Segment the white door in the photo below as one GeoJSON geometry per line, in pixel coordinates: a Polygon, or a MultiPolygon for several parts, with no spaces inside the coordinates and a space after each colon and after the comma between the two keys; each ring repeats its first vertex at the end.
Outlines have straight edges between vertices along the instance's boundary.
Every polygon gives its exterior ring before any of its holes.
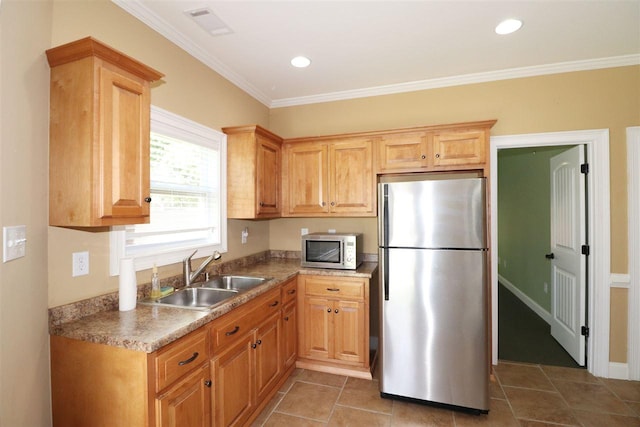
{"type": "Polygon", "coordinates": [[[582,246],[586,244],[586,226],[585,183],[584,176],[581,172],[581,165],[584,161],[584,146],[576,146],[550,159],[551,211],[551,253],[547,255],[552,264],[551,275],[552,290],[551,299],[551,334],[580,365],[585,365],[585,338],[582,334],[582,328],[585,324],[586,296],[586,282],[585,278],[586,256],[582,254],[582,246]]]}

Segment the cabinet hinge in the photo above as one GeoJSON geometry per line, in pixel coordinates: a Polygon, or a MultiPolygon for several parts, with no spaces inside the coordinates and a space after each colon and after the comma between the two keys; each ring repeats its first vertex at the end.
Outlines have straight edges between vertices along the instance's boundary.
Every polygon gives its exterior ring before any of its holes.
{"type": "Polygon", "coordinates": [[[584,337],[589,337],[589,327],[585,326],[582,326],[581,329],[581,335],[586,336],[584,337]]]}
{"type": "Polygon", "coordinates": [[[580,169],[581,173],[584,174],[588,174],[589,172],[589,164],[587,163],[583,163],[585,164],[581,164],[580,169]]]}
{"type": "Polygon", "coordinates": [[[590,246],[588,245],[582,245],[581,249],[581,253],[584,255],[590,255],[590,246]]]}

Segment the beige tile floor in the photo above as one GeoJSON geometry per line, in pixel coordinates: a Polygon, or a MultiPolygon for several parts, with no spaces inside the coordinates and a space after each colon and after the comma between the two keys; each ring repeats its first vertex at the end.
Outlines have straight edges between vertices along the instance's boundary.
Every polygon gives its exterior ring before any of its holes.
{"type": "Polygon", "coordinates": [[[459,427],[466,426],[514,426],[531,427],[554,426],[610,427],[623,426],[640,426],[640,382],[596,378],[584,370],[519,363],[500,362],[495,371],[495,380],[490,385],[491,402],[489,415],[472,415],[444,409],[379,398],[378,379],[370,381],[299,369],[295,371],[255,421],[253,426],[445,426],[459,427]]]}

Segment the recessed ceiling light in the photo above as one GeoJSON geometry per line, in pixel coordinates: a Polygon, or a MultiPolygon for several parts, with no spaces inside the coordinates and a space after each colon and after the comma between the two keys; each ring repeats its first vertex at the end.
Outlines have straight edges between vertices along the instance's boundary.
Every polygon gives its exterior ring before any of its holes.
{"type": "Polygon", "coordinates": [[[518,30],[522,27],[522,21],[515,19],[506,19],[498,24],[495,29],[495,32],[500,35],[504,35],[512,33],[518,30]]]}
{"type": "Polygon", "coordinates": [[[298,68],[305,68],[309,66],[311,62],[312,61],[308,58],[303,56],[296,56],[298,57],[294,57],[291,61],[291,65],[298,68]]]}

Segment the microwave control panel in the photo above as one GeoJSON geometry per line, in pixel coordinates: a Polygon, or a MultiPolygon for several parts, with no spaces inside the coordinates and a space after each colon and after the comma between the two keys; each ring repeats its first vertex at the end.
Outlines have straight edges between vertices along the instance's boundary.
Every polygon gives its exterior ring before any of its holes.
{"type": "Polygon", "coordinates": [[[352,242],[347,242],[345,246],[345,261],[349,264],[355,262],[356,256],[355,246],[355,242],[350,241],[352,242]]]}

